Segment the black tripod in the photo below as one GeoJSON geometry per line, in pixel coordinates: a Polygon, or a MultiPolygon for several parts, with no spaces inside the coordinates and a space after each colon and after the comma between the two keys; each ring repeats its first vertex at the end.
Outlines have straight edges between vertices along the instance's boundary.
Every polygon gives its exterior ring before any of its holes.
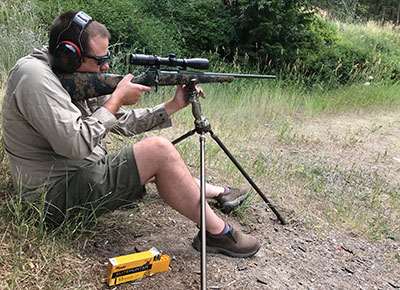
{"type": "Polygon", "coordinates": [[[195,128],[176,139],[172,142],[174,145],[191,136],[195,133],[199,133],[200,151],[200,190],[201,196],[200,200],[201,204],[200,209],[200,215],[201,247],[201,289],[207,289],[206,273],[207,275],[206,266],[206,231],[205,227],[206,223],[205,216],[205,202],[206,204],[205,194],[205,134],[209,133],[213,139],[220,147],[234,164],[246,179],[274,213],[282,224],[286,224],[285,220],[277,210],[271,203],[255,183],[221,141],[214,133],[211,129],[211,126],[207,119],[202,114],[202,112],[198,94],[195,87],[197,83],[197,79],[192,79],[188,85],[188,95],[187,97],[192,106],[192,113],[195,119],[194,124],[195,124],[195,128]]]}

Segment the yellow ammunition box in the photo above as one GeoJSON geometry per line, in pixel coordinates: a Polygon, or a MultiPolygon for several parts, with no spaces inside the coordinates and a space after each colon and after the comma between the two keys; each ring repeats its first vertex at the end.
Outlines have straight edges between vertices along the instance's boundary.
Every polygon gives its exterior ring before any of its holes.
{"type": "Polygon", "coordinates": [[[157,273],[169,271],[170,257],[164,254],[161,254],[159,250],[154,247],[150,249],[151,250],[110,258],[108,264],[108,269],[107,282],[109,286],[112,286],[127,282],[141,279],[147,276],[151,276],[157,273]]]}

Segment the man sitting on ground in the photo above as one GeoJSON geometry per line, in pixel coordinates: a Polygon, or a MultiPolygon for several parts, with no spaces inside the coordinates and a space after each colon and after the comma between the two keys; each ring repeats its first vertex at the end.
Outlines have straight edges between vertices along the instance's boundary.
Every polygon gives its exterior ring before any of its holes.
{"type": "MultiPolygon", "coordinates": [[[[86,216],[95,213],[96,216],[124,205],[141,196],[145,191],[144,186],[149,180],[154,181],[161,197],[174,209],[197,224],[200,220],[200,195],[198,181],[193,178],[177,150],[167,139],[160,137],[150,137],[121,149],[117,154],[108,154],[104,139],[109,132],[130,136],[156,128],[164,128],[171,125],[170,116],[188,105],[185,86],[178,86],[172,99],[153,108],[127,110],[121,106],[136,104],[143,93],[150,91],[149,87],[132,83],[133,75],[126,75],[111,95],[82,101],[73,101],[58,79],[56,73],[87,72],[106,72],[109,68],[109,44],[110,34],[104,25],[92,20],[90,16],[81,11],[64,13],[54,20],[49,33],[49,46],[20,59],[10,73],[3,108],[3,124],[5,148],[9,156],[12,173],[18,190],[23,198],[32,201],[40,199],[40,193],[45,192],[46,220],[57,225],[78,214],[86,216]]],[[[238,257],[253,256],[261,247],[258,241],[226,223],[206,204],[207,250],[238,257]]],[[[217,186],[207,185],[206,197],[218,199],[222,206],[234,206],[243,199],[243,192],[217,186]]],[[[199,250],[201,241],[197,234],[192,245],[199,250]]]]}

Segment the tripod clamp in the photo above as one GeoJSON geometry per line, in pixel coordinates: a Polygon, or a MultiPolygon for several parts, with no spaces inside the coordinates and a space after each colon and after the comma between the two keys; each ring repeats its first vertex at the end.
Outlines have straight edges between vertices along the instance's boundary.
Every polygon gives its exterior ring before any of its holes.
{"type": "Polygon", "coordinates": [[[195,119],[194,122],[195,128],[195,132],[199,134],[206,133],[210,131],[211,130],[211,126],[207,118],[206,118],[202,115],[202,111],[200,102],[199,98],[199,94],[196,89],[196,86],[198,83],[197,79],[191,79],[188,85],[188,92],[187,99],[190,104],[191,102],[192,108],[192,113],[195,119]]]}

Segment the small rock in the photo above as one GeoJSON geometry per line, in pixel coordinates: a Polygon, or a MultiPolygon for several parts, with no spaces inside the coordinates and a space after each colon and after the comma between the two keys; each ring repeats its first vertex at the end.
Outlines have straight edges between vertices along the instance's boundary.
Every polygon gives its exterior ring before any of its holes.
{"type": "Polygon", "coordinates": [[[354,274],[354,271],[346,267],[345,266],[342,270],[352,275],[354,274]]]}
{"type": "Polygon", "coordinates": [[[261,277],[257,277],[257,282],[265,285],[268,285],[268,282],[265,278],[261,277]]]}
{"type": "Polygon", "coordinates": [[[347,252],[354,255],[354,251],[342,245],[340,246],[341,248],[342,249],[347,252]]]}
{"type": "Polygon", "coordinates": [[[301,246],[298,246],[299,249],[305,253],[306,251],[307,253],[306,249],[301,246]]]}

